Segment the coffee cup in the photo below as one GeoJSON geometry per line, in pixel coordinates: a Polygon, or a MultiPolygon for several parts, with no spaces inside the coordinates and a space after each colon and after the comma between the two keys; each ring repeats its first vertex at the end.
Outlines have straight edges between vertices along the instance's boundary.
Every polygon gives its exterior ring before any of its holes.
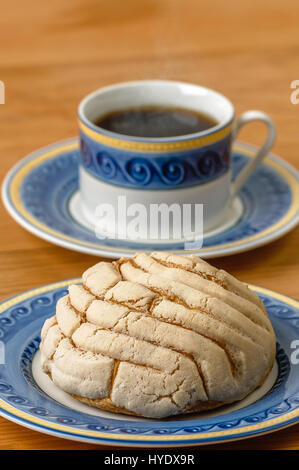
{"type": "MultiPolygon", "coordinates": [[[[203,205],[203,225],[204,231],[212,230],[221,224],[227,208],[246,181],[273,146],[276,134],[275,127],[270,117],[263,112],[254,110],[245,112],[236,118],[233,105],[225,96],[213,90],[197,85],[182,82],[162,80],[147,80],[122,83],[98,89],[84,98],[80,104],[78,109],[81,160],[79,170],[81,210],[88,222],[94,226],[98,224],[98,206],[109,205],[119,211],[119,197],[125,198],[127,207],[133,204],[142,204],[149,210],[151,205],[176,204],[180,206],[197,203],[203,205]],[[190,134],[161,137],[146,137],[120,134],[96,125],[100,117],[126,109],[143,108],[150,106],[184,109],[210,116],[216,123],[207,129],[190,134]],[[267,135],[264,143],[234,181],[232,181],[232,145],[236,138],[241,127],[249,122],[261,121],[267,126],[267,135]]],[[[127,222],[125,218],[121,218],[113,222],[113,233],[120,238],[124,235],[127,222]]]]}

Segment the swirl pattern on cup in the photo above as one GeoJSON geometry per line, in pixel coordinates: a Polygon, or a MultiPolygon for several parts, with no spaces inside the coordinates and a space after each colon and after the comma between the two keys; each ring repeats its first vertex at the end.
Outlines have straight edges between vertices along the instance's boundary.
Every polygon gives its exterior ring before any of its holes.
{"type": "Polygon", "coordinates": [[[81,164],[91,173],[102,180],[124,187],[155,189],[166,189],[171,186],[176,188],[193,186],[214,180],[228,171],[230,165],[229,148],[230,139],[226,138],[220,145],[181,152],[150,154],[137,154],[132,152],[120,150],[103,146],[101,150],[93,147],[93,142],[85,136],[81,135],[81,164]]]}

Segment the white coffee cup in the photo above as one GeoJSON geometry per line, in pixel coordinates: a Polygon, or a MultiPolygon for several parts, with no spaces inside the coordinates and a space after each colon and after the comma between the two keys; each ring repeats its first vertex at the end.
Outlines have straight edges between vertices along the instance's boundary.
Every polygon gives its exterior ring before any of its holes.
{"type": "MultiPolygon", "coordinates": [[[[78,112],[81,149],[80,180],[80,195],[82,211],[87,220],[94,226],[98,225],[97,210],[99,205],[108,204],[118,210],[120,196],[125,197],[127,206],[138,203],[144,205],[149,212],[150,204],[204,204],[204,230],[208,231],[222,223],[226,209],[246,181],[267,154],[274,144],[276,134],[275,127],[270,117],[261,111],[247,111],[235,119],[234,108],[231,102],[220,93],[201,86],[181,82],[161,80],[147,80],[122,83],[102,88],[90,94],[80,103],[78,112]],[[193,134],[172,137],[154,138],[127,136],[109,131],[96,125],[96,120],[110,112],[148,105],[189,109],[210,115],[218,124],[204,131],[193,134]],[[266,125],[268,132],[264,143],[254,157],[232,183],[232,144],[243,124],[260,120],[266,125]]],[[[125,231],[126,219],[113,226],[119,238],[125,231]]]]}

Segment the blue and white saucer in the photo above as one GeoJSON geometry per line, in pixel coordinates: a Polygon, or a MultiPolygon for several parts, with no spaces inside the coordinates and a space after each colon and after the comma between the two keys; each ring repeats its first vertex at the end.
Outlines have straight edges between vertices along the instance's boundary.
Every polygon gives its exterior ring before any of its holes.
{"type": "Polygon", "coordinates": [[[40,339],[40,330],[46,318],[52,316],[57,300],[66,294],[68,285],[81,280],[75,279],[48,285],[28,291],[0,303],[0,415],[14,422],[34,430],[59,437],[105,445],[121,446],[183,446],[221,442],[255,436],[275,431],[299,422],[299,372],[298,353],[299,321],[299,302],[266,289],[250,286],[264,302],[277,336],[277,347],[276,362],[264,384],[252,394],[237,404],[224,407],[208,412],[175,417],[162,420],[147,419],[115,414],[95,409],[76,401],[53,385],[48,376],[43,373],[40,367],[38,350],[40,339]]]}
{"type": "MultiPolygon", "coordinates": [[[[130,256],[137,251],[166,250],[180,253],[186,249],[186,240],[175,242],[170,240],[154,243],[145,241],[123,240],[112,238],[98,239],[89,223],[80,209],[80,196],[78,190],[78,176],[79,154],[77,139],[70,139],[49,146],[35,152],[19,162],[8,174],[3,184],[2,193],[5,206],[14,219],[27,230],[48,241],[72,250],[104,257],[130,256]]],[[[189,249],[190,253],[197,253],[203,258],[222,256],[246,251],[268,243],[280,237],[295,227],[299,220],[299,173],[290,165],[278,157],[270,154],[249,179],[229,208],[222,223],[214,230],[204,234],[204,240],[202,249],[189,249]]],[[[255,151],[253,147],[239,143],[234,146],[233,166],[235,177],[255,151]]]]}

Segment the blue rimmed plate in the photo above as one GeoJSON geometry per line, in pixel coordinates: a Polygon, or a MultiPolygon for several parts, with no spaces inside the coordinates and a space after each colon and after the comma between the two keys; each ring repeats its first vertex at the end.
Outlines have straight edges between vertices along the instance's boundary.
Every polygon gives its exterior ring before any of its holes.
{"type": "Polygon", "coordinates": [[[38,359],[39,336],[41,327],[46,317],[52,316],[58,298],[66,294],[66,288],[72,282],[79,282],[78,278],[44,286],[16,296],[0,304],[0,337],[2,348],[0,371],[0,414],[4,417],[26,427],[42,432],[64,438],[90,442],[98,444],[132,446],[181,446],[212,443],[238,439],[260,435],[292,425],[299,421],[299,375],[298,352],[294,348],[299,337],[299,302],[284,296],[262,288],[250,286],[264,301],[276,333],[278,343],[277,347],[276,364],[263,386],[237,405],[222,408],[202,414],[196,414],[164,420],[152,420],[102,412],[81,404],[56,388],[47,376],[41,372],[38,359]]]}
{"type": "MultiPolygon", "coordinates": [[[[172,242],[155,243],[107,238],[99,240],[80,211],[80,196],[78,192],[78,170],[79,160],[78,139],[71,139],[38,150],[21,161],[10,171],[3,184],[2,193],[5,206],[14,219],[26,229],[45,240],[72,250],[104,257],[132,256],[136,251],[149,251],[162,249],[179,253],[185,250],[185,240],[176,243],[172,242]]],[[[228,255],[252,249],[270,242],[280,237],[295,227],[299,219],[299,173],[288,164],[278,157],[270,155],[249,179],[228,211],[222,224],[211,232],[205,233],[202,249],[189,249],[189,253],[197,253],[204,258],[228,255]]],[[[244,144],[236,144],[234,147],[233,162],[234,177],[254,154],[255,150],[244,144]]]]}

